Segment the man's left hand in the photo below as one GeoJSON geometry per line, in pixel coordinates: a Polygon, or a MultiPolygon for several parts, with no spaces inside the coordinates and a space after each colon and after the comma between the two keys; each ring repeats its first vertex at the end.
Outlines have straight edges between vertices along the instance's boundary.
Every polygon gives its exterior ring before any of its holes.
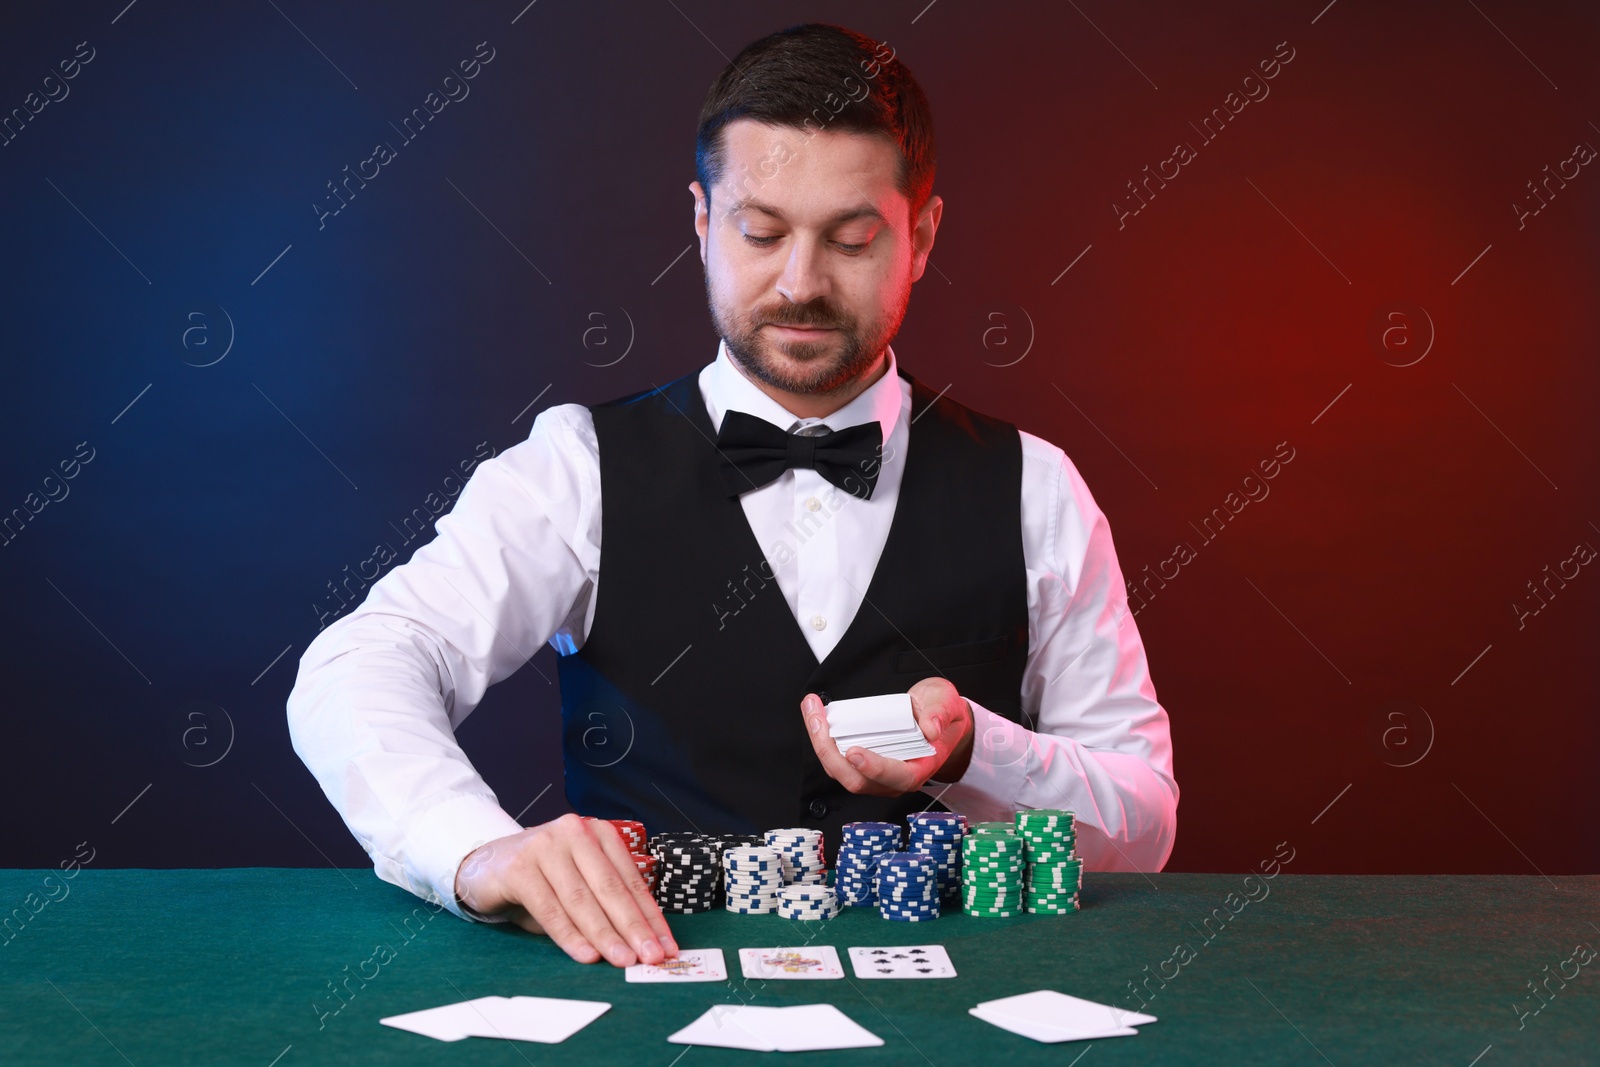
{"type": "Polygon", "coordinates": [[[974,727],[971,706],[946,678],[934,677],[921,680],[909,689],[915,719],[925,738],[936,750],[935,754],[903,761],[889,758],[856,745],[842,755],[830,734],[825,707],[817,694],[807,693],[800,706],[816,753],[827,773],[852,793],[885,796],[898,796],[921,788],[931,777],[941,781],[957,781],[965,772],[971,756],[974,727]]]}

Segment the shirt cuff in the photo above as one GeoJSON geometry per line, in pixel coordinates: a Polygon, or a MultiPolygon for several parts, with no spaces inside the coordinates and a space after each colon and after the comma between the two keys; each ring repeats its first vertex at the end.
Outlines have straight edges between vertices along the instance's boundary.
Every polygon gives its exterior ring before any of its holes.
{"type": "Polygon", "coordinates": [[[985,801],[1005,807],[1014,807],[1013,799],[1020,795],[1026,781],[1028,765],[1032,753],[1031,732],[1021,725],[990,711],[976,701],[966,697],[973,713],[973,737],[971,757],[963,776],[954,782],[941,782],[931,779],[923,786],[923,791],[938,795],[952,794],[951,799],[961,801],[985,801]]]}
{"type": "Polygon", "coordinates": [[[406,873],[411,891],[465,919],[486,922],[507,921],[502,917],[484,916],[465,908],[455,895],[455,878],[462,861],[474,850],[488,841],[519,832],[524,828],[500,807],[493,797],[466,793],[433,806],[407,828],[408,858],[406,873]]]}

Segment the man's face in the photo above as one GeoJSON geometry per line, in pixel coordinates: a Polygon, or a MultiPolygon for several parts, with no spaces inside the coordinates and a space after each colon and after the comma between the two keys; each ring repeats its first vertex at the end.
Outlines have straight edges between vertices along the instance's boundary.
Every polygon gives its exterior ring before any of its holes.
{"type": "Polygon", "coordinates": [[[708,205],[699,182],[691,184],[712,321],[730,351],[749,374],[772,387],[799,395],[834,393],[871,369],[902,323],[912,283],[922,275],[943,205],[933,196],[915,223],[908,219],[909,204],[896,188],[898,151],[888,138],[855,133],[807,131],[741,119],[724,128],[724,167],[708,205]]]}

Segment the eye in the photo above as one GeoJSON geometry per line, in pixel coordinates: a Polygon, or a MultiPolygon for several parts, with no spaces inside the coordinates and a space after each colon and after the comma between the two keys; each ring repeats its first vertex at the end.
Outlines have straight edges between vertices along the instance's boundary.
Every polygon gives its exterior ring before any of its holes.
{"type": "Polygon", "coordinates": [[[747,242],[758,247],[766,247],[779,239],[777,236],[771,236],[761,237],[744,234],[744,237],[747,242]]]}
{"type": "Polygon", "coordinates": [[[835,242],[840,250],[852,255],[860,253],[867,247],[867,243],[852,244],[840,243],[835,242]]]}

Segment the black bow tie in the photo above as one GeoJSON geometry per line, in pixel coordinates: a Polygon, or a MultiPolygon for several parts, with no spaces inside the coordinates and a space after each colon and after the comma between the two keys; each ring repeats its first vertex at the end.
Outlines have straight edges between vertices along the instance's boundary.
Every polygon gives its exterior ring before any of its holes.
{"type": "Polygon", "coordinates": [[[789,433],[762,419],[742,411],[732,410],[725,413],[716,443],[724,458],[721,469],[727,495],[734,496],[772,482],[788,469],[798,467],[815,469],[828,482],[861,499],[870,499],[878,476],[882,447],[881,425],[875,421],[812,437],[789,433]]]}

